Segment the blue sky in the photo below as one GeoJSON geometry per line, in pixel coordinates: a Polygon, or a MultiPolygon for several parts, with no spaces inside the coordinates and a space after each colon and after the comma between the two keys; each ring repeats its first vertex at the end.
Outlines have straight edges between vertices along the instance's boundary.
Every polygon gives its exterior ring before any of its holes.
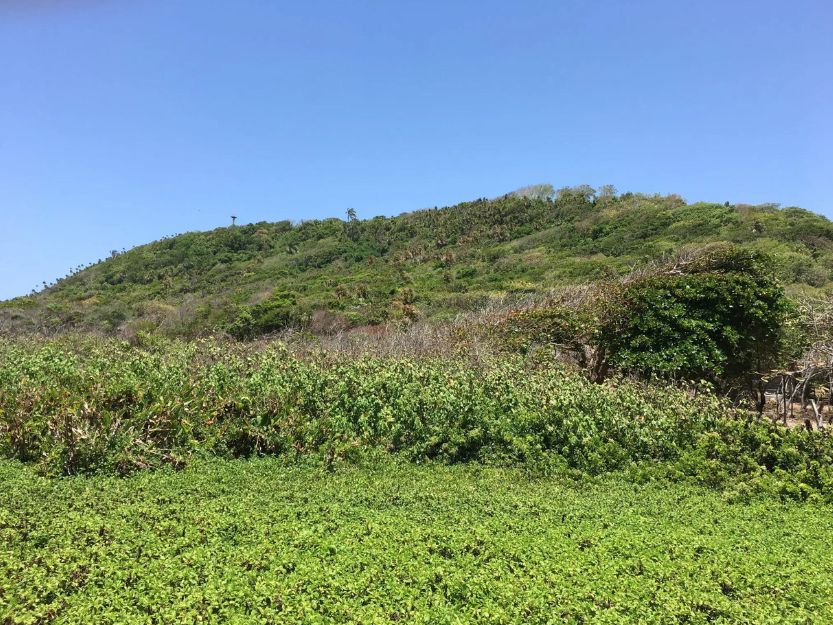
{"type": "Polygon", "coordinates": [[[4,0],[0,10],[0,298],[22,294],[76,266],[171,233],[224,226],[233,212],[243,222],[340,216],[351,206],[364,218],[497,195],[530,183],[614,185],[621,191],[679,193],[690,201],[779,202],[833,215],[833,4],[827,0],[761,1],[429,1],[343,2],[87,0],[4,0]]]}

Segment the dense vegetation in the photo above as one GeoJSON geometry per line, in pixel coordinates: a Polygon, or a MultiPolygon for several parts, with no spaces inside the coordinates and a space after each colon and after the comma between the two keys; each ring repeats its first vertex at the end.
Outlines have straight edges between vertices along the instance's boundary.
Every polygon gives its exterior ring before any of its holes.
{"type": "Polygon", "coordinates": [[[618,478],[579,482],[527,479],[521,471],[471,465],[442,466],[376,461],[368,465],[327,472],[318,465],[285,467],[273,460],[200,464],[180,472],[148,472],[125,479],[101,477],[48,480],[19,465],[0,460],[0,622],[12,625],[35,623],[157,624],[236,623],[675,623],[829,623],[833,618],[833,554],[829,542],[833,524],[830,506],[772,502],[730,503],[717,494],[682,484],[655,483],[639,485],[618,478]]]}
{"type": "Polygon", "coordinates": [[[171,237],[109,258],[37,294],[0,305],[0,623],[452,622],[828,622],[831,616],[830,551],[824,539],[833,497],[833,298],[833,223],[799,209],[700,204],[582,187],[560,191],[542,184],[493,200],[360,222],[351,210],[346,221],[258,224],[171,237]]]}
{"type": "Polygon", "coordinates": [[[638,375],[645,379],[657,378],[682,381],[707,381],[725,395],[753,397],[760,412],[765,400],[763,380],[773,370],[790,364],[809,341],[794,314],[794,307],[777,280],[768,255],[734,246],[710,246],[646,267],[619,281],[601,281],[585,288],[571,298],[552,301],[542,299],[534,305],[510,312],[500,323],[503,335],[509,344],[524,351],[537,344],[554,345],[584,368],[591,380],[601,381],[613,371],[638,375]]]}
{"type": "Polygon", "coordinates": [[[220,329],[245,338],[291,326],[305,326],[320,334],[387,321],[407,323],[420,318],[439,318],[480,307],[500,295],[540,292],[557,285],[583,283],[625,274],[638,265],[686,247],[726,242],[773,255],[778,278],[793,292],[825,292],[833,282],[833,222],[799,208],[698,203],[689,205],[678,196],[652,196],[578,187],[555,193],[545,185],[491,200],[479,200],[445,208],[423,210],[390,218],[356,219],[352,210],[345,221],[334,218],[321,221],[261,223],[177,235],[121,253],[84,268],[75,268],[70,275],[36,294],[0,305],[0,329],[45,330],[76,328],[130,334],[144,330],[185,337],[220,329]]]}
{"type": "Polygon", "coordinates": [[[35,464],[48,475],[107,472],[124,474],[148,467],[183,466],[197,456],[244,457],[270,455],[291,459],[314,454],[329,466],[376,450],[419,461],[519,464],[536,473],[596,475],[612,471],[628,471],[636,478],[689,479],[744,496],[758,491],[788,498],[833,500],[833,439],[826,434],[785,428],[729,408],[710,393],[620,379],[597,385],[541,353],[527,358],[509,355],[477,362],[462,357],[424,358],[347,357],[329,352],[295,355],[279,344],[246,344],[210,341],[186,343],[160,340],[140,349],[120,341],[68,337],[59,341],[0,343],[0,455],[35,464]]]}

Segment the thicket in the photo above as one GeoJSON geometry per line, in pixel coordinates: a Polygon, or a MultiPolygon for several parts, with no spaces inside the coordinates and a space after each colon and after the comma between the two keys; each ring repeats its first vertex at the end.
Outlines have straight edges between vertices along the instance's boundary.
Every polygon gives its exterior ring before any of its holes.
{"type": "Polygon", "coordinates": [[[228,326],[228,332],[234,337],[240,339],[251,339],[258,336],[284,330],[288,328],[301,326],[309,320],[309,313],[298,308],[296,299],[292,294],[276,293],[267,300],[256,305],[242,307],[241,309],[228,326]]]}
{"type": "Polygon", "coordinates": [[[765,381],[776,369],[789,365],[803,351],[806,341],[795,315],[797,307],[787,298],[772,265],[772,259],[761,253],[733,246],[714,246],[677,256],[639,270],[623,280],[599,282],[581,291],[577,297],[542,303],[510,313],[500,323],[500,334],[510,347],[526,351],[537,345],[552,345],[581,366],[592,380],[600,381],[612,373],[634,374],[644,379],[662,379],[694,384],[706,382],[721,394],[738,399],[751,396],[760,412],[765,404],[765,381]]]}
{"type": "Polygon", "coordinates": [[[163,465],[180,466],[199,456],[241,457],[274,455],[292,458],[314,453],[330,464],[376,450],[417,461],[519,463],[535,471],[595,474],[624,469],[646,480],[659,475],[686,478],[740,491],[766,489],[790,497],[833,497],[833,442],[828,435],[784,428],[735,413],[711,393],[621,379],[598,385],[546,358],[507,356],[476,363],[459,358],[345,358],[329,352],[294,355],[279,344],[202,341],[187,343],[156,340],[139,348],[115,340],[69,337],[55,342],[0,342],[0,455],[36,464],[46,474],[113,472],[122,474],[163,465]]]}

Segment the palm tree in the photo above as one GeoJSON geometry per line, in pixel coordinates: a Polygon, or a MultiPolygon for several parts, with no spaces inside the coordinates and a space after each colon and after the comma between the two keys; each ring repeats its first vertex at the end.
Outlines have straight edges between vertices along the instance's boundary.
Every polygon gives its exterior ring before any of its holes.
{"type": "Polygon", "coordinates": [[[357,214],[356,210],[353,208],[349,208],[346,213],[347,215],[347,224],[345,224],[344,231],[347,238],[354,241],[356,240],[358,233],[356,228],[357,214]]]}

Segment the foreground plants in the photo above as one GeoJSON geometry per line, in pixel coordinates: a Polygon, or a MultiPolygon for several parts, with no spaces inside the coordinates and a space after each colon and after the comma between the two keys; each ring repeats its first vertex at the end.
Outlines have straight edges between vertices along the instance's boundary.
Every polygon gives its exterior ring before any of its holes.
{"type": "Polygon", "coordinates": [[[510,356],[478,366],[464,360],[396,359],[362,358],[350,361],[323,353],[299,359],[278,344],[254,349],[238,343],[161,343],[139,350],[122,343],[82,338],[77,342],[49,342],[32,347],[18,343],[5,344],[0,372],[3,454],[20,460],[36,462],[50,473],[77,473],[104,469],[124,472],[150,465],[181,462],[196,454],[233,456],[329,453],[334,459],[355,450],[382,449],[415,459],[472,460],[535,460],[550,452],[571,467],[593,472],[619,468],[629,461],[674,458],[720,417],[720,404],[706,394],[692,400],[686,392],[624,383],[600,387],[547,363],[538,364],[510,356]]]}
{"type": "Polygon", "coordinates": [[[106,476],[43,479],[21,464],[0,460],[0,622],[7,624],[332,623],[828,623],[833,621],[833,555],[829,540],[833,527],[831,506],[767,501],[729,503],[719,493],[685,484],[654,483],[639,486],[617,477],[578,482],[528,479],[520,470],[478,465],[421,465],[378,458],[364,466],[339,465],[334,472],[303,462],[283,467],[278,459],[196,462],[183,471],[146,472],[124,479],[106,476]]]}
{"type": "Polygon", "coordinates": [[[624,469],[641,478],[689,478],[744,495],[764,489],[794,499],[833,498],[833,442],[829,436],[792,431],[733,414],[711,394],[620,380],[597,385],[546,360],[505,355],[483,364],[462,359],[346,358],[324,352],[298,357],[279,344],[245,344],[211,341],[187,343],[160,341],[142,347],[86,337],[66,337],[56,341],[0,342],[0,455],[36,465],[42,473],[54,475],[104,472],[127,474],[140,469],[171,465],[179,468],[196,457],[242,457],[270,455],[291,459],[315,454],[329,465],[373,449],[415,460],[520,464],[536,473],[580,473],[593,475],[624,469]]]}

